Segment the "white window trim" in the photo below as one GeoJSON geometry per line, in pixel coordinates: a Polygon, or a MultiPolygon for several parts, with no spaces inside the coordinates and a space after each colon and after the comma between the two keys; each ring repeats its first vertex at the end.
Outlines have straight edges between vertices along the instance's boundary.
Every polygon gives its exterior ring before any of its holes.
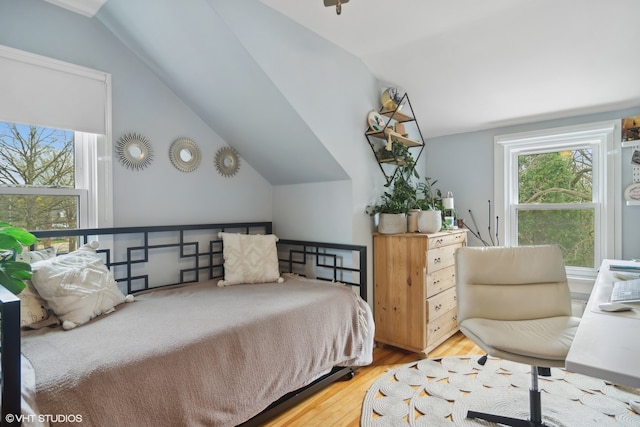
{"type": "Polygon", "coordinates": [[[104,136],[79,132],[75,132],[74,138],[75,176],[76,188],[16,187],[0,187],[0,194],[14,195],[51,196],[77,196],[79,204],[78,220],[78,228],[90,228],[113,227],[112,205],[113,201],[112,186],[112,159],[110,145],[106,143],[104,136]]]}
{"type": "Polygon", "coordinates": [[[511,216],[505,195],[510,194],[513,175],[517,171],[505,169],[513,162],[510,156],[525,147],[536,147],[542,150],[550,148],[559,142],[571,145],[586,145],[585,141],[592,141],[600,147],[596,156],[594,152],[594,161],[600,161],[601,176],[594,176],[594,184],[603,190],[602,211],[595,213],[605,219],[600,224],[599,258],[594,269],[567,269],[571,280],[592,282],[596,277],[600,259],[619,259],[622,253],[621,236],[621,175],[615,172],[620,171],[620,151],[621,131],[620,120],[615,120],[536,131],[496,136],[494,140],[494,196],[496,213],[501,221],[498,232],[502,234],[505,245],[511,245],[515,240],[513,235],[515,225],[511,223],[511,216]]]}
{"type": "MultiPolygon", "coordinates": [[[[81,132],[75,132],[76,144],[75,150],[76,160],[76,186],[87,189],[88,203],[84,215],[79,215],[78,226],[84,228],[113,227],[114,223],[113,215],[112,120],[112,81],[111,74],[19,50],[0,45],[0,58],[13,60],[71,75],[85,77],[89,80],[95,80],[104,85],[104,124],[105,134],[93,134],[81,132]],[[91,157],[97,160],[91,163],[91,157]]],[[[52,127],[45,123],[32,123],[25,118],[7,117],[0,117],[2,121],[22,123],[32,125],[47,127],[52,127]]],[[[9,193],[8,188],[1,188],[0,193],[4,194],[9,193]]],[[[28,193],[24,189],[20,189],[23,195],[28,193]]]]}
{"type": "Polygon", "coordinates": [[[84,215],[79,216],[79,228],[90,228],[113,227],[112,156],[112,149],[111,138],[101,135],[89,134],[76,131],[75,135],[76,171],[76,187],[85,188],[92,197],[88,197],[88,205],[84,215]],[[90,161],[95,158],[95,162],[90,161]]]}

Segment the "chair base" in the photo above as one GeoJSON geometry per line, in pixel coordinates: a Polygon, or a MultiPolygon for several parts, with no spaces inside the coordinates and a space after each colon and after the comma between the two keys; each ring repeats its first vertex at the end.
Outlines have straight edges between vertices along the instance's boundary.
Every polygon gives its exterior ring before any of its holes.
{"type": "MultiPolygon", "coordinates": [[[[531,371],[532,384],[529,393],[530,419],[526,420],[510,417],[473,411],[469,410],[467,413],[467,418],[473,418],[480,419],[499,424],[514,427],[548,427],[542,420],[541,411],[541,395],[538,386],[538,374],[545,376],[550,376],[550,368],[544,368],[532,366],[531,371]]],[[[478,363],[484,365],[486,361],[486,356],[482,356],[478,363]]]]}
{"type": "Polygon", "coordinates": [[[490,414],[472,411],[467,411],[467,418],[473,418],[480,419],[499,424],[508,426],[517,427],[547,427],[547,425],[542,422],[537,422],[492,414],[490,414]]]}

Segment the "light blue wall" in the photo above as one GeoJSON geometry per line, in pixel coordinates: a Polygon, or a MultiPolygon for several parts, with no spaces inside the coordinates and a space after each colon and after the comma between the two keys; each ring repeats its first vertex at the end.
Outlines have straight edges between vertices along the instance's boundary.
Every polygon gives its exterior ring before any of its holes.
{"type": "Polygon", "coordinates": [[[224,178],[215,171],[213,160],[216,151],[227,144],[153,74],[98,21],[72,13],[39,0],[0,0],[0,44],[99,70],[112,73],[113,127],[113,142],[128,132],[137,132],[149,138],[154,151],[154,162],[145,170],[132,172],[113,159],[114,225],[123,226],[262,220],[272,220],[272,187],[248,163],[241,161],[240,172],[232,178],[224,178]],[[198,144],[202,153],[200,168],[191,173],[180,172],[171,165],[168,154],[169,145],[178,137],[188,137],[198,144]]]}
{"type": "MultiPolygon", "coordinates": [[[[371,244],[371,221],[365,213],[365,207],[370,198],[369,192],[382,190],[382,176],[364,136],[366,114],[379,105],[378,94],[383,90],[366,66],[357,58],[260,2],[243,2],[241,8],[237,3],[210,0],[227,25],[234,30],[236,37],[295,111],[289,120],[301,120],[313,133],[348,175],[349,179],[318,182],[306,182],[302,180],[298,184],[274,186],[274,220],[276,232],[283,237],[365,244],[371,244]],[[260,18],[248,20],[247,16],[260,18]]],[[[317,163],[322,159],[316,159],[304,148],[313,141],[297,140],[289,149],[295,154],[292,166],[317,163]]],[[[292,154],[284,151],[283,156],[292,154]]]]}
{"type": "MultiPolygon", "coordinates": [[[[277,46],[277,55],[268,55],[259,37],[265,30],[247,25],[221,2],[220,7],[229,23],[235,22],[238,37],[248,51],[256,51],[254,58],[295,109],[298,115],[319,138],[349,176],[351,180],[271,187],[247,162],[242,162],[240,173],[232,178],[222,178],[213,167],[214,151],[227,144],[152,73],[97,20],[85,18],[38,0],[0,0],[0,44],[44,55],[111,73],[113,77],[113,135],[115,139],[128,132],[139,132],[151,140],[155,153],[153,165],[140,172],[129,171],[114,160],[114,216],[116,225],[187,223],[236,220],[273,220],[279,233],[286,237],[348,242],[371,245],[372,221],[364,212],[366,205],[374,202],[383,189],[383,178],[363,135],[367,110],[376,108],[381,87],[359,60],[327,42],[307,33],[292,22],[282,25],[282,17],[257,2],[253,7],[266,16],[264,25],[277,22],[279,42],[266,44],[277,46]],[[198,143],[202,151],[202,165],[192,174],[180,173],[170,164],[167,153],[170,143],[177,137],[189,137],[198,143]],[[287,72],[305,79],[287,78],[287,72]]],[[[454,193],[457,210],[469,221],[468,210],[472,210],[483,233],[488,222],[488,200],[493,200],[493,139],[495,135],[618,118],[640,114],[639,108],[430,139],[418,167],[421,175],[439,179],[438,188],[454,193]]],[[[622,248],[624,258],[640,257],[640,242],[637,225],[640,221],[640,207],[626,207],[622,207],[623,237],[622,248]]],[[[622,187],[631,182],[629,162],[632,149],[622,152],[622,187]]]]}
{"type": "MultiPolygon", "coordinates": [[[[494,136],[500,135],[575,125],[640,115],[640,107],[631,109],[582,116],[559,120],[539,122],[526,125],[514,126],[434,138],[427,141],[425,175],[438,179],[437,187],[444,191],[453,191],[457,213],[468,223],[472,224],[468,210],[472,211],[484,239],[488,241],[489,200],[494,201],[494,136]]],[[[621,207],[622,221],[622,255],[623,259],[640,258],[640,207],[628,207],[624,203],[621,207]]],[[[621,156],[621,170],[616,172],[621,175],[622,190],[632,182],[630,158],[633,150],[629,147],[616,151],[615,156],[621,156]]],[[[469,243],[473,245],[482,244],[469,234],[469,243]]],[[[496,229],[492,222],[492,235],[496,229]]]]}

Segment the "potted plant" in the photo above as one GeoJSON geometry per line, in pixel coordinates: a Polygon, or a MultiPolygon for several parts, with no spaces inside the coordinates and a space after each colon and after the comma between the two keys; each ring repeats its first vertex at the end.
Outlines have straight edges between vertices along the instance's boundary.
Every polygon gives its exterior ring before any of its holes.
{"type": "Polygon", "coordinates": [[[414,169],[414,161],[406,146],[400,143],[394,142],[390,154],[397,166],[392,181],[386,186],[391,189],[384,192],[379,203],[375,205],[371,205],[367,207],[367,213],[372,216],[378,215],[378,232],[385,234],[390,234],[403,233],[407,231],[407,216],[412,209],[418,208],[418,193],[417,188],[411,181],[411,177],[419,177],[414,169]]]}
{"type": "Polygon", "coordinates": [[[423,194],[423,198],[419,200],[419,204],[422,210],[418,220],[418,228],[420,232],[427,233],[434,233],[439,231],[442,227],[442,214],[443,210],[442,197],[442,192],[434,186],[438,180],[433,180],[429,177],[426,177],[424,181],[418,184],[418,191],[423,194]]]}
{"type": "Polygon", "coordinates": [[[32,234],[21,228],[15,227],[8,223],[0,222],[0,283],[11,292],[17,295],[26,287],[24,280],[31,279],[31,267],[28,263],[16,261],[16,255],[22,252],[23,246],[28,246],[32,244],[36,241],[36,237],[32,234]]]}

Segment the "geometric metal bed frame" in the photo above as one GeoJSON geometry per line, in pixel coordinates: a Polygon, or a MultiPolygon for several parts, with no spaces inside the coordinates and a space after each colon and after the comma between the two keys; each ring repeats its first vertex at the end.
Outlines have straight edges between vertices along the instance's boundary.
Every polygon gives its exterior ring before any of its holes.
{"type": "MultiPolygon", "coordinates": [[[[44,247],[43,242],[49,242],[55,239],[74,239],[78,247],[97,239],[100,244],[99,252],[124,294],[134,293],[151,288],[191,283],[224,277],[224,265],[222,239],[217,236],[219,231],[247,234],[272,234],[272,222],[247,222],[238,223],[127,227],[88,229],[33,231],[38,240],[37,247],[44,247]],[[173,262],[176,266],[168,267],[176,276],[172,280],[159,282],[150,274],[149,267],[154,256],[162,259],[162,265],[173,262]]],[[[321,280],[336,281],[359,289],[358,293],[363,299],[367,300],[367,246],[281,239],[277,243],[280,273],[288,272],[321,280]]],[[[19,425],[21,400],[20,335],[20,303],[18,298],[0,285],[1,340],[2,404],[1,426],[19,425]]],[[[336,367],[329,373],[301,389],[284,396],[260,414],[243,424],[243,427],[258,426],[334,381],[353,377],[353,369],[349,367],[336,367]]],[[[158,277],[164,277],[161,271],[158,277]]]]}

